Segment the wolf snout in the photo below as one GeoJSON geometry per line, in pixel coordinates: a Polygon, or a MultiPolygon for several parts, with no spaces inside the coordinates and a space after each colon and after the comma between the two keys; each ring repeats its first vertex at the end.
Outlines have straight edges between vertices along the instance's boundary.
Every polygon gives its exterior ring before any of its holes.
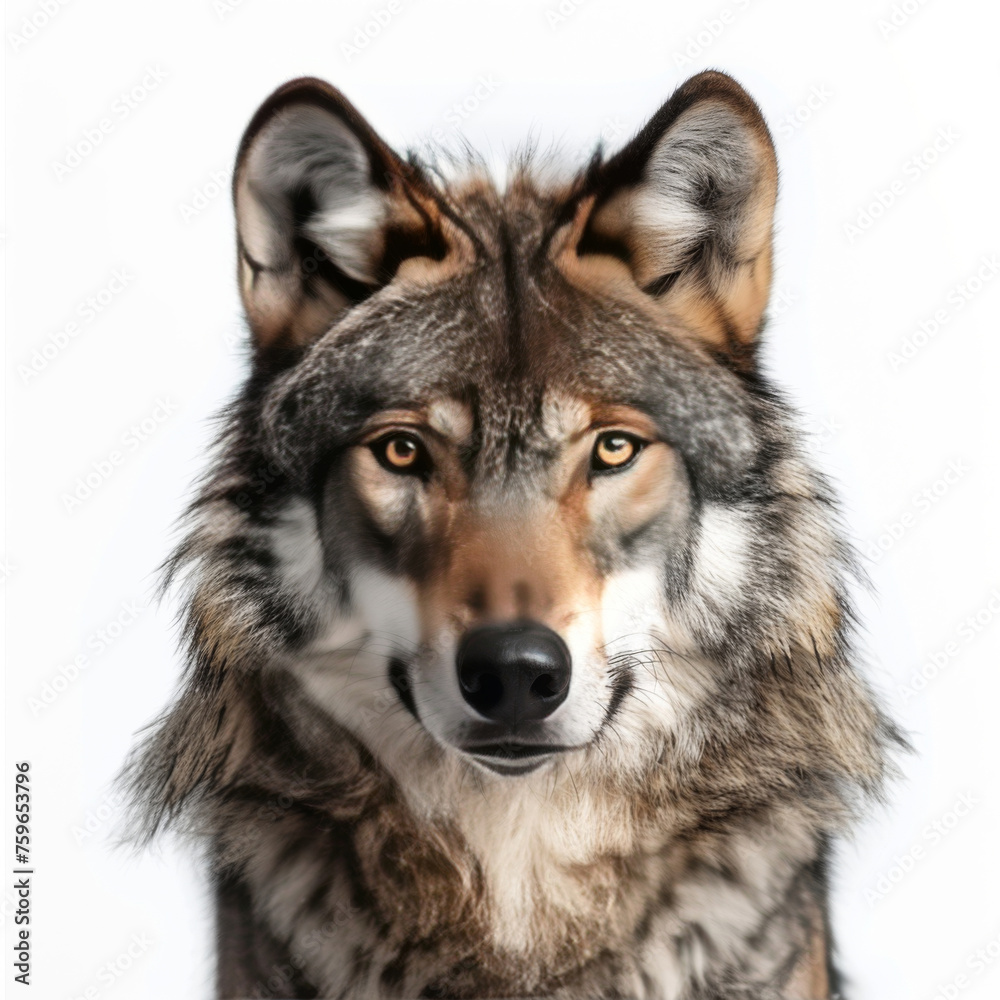
{"type": "Polygon", "coordinates": [[[459,646],[456,659],[460,689],[466,702],[485,719],[511,727],[523,722],[539,721],[550,716],[567,697],[571,676],[571,658],[566,644],[556,632],[541,624],[528,622],[480,626],[467,632],[459,646]]]}

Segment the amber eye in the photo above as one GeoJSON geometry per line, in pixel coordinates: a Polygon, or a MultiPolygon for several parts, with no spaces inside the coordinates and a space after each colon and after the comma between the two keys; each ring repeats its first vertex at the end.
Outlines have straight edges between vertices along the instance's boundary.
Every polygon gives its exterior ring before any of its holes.
{"type": "Polygon", "coordinates": [[[397,433],[381,439],[372,445],[372,451],[383,467],[394,473],[415,474],[425,471],[427,463],[425,450],[421,442],[415,437],[407,434],[397,433]]]}
{"type": "Polygon", "coordinates": [[[597,438],[592,455],[591,465],[592,471],[599,472],[617,471],[626,467],[635,459],[641,449],[643,442],[631,435],[620,431],[611,431],[603,433],[597,438]]]}

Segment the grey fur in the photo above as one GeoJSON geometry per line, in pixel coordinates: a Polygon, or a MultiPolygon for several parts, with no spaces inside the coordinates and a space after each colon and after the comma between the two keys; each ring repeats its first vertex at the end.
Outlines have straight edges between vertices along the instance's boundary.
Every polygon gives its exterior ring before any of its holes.
{"type": "MultiPolygon", "coordinates": [[[[720,340],[710,344],[684,308],[694,291],[718,305],[742,268],[764,267],[746,233],[766,199],[769,139],[755,105],[722,74],[704,74],[685,85],[625,152],[557,188],[541,184],[525,164],[502,193],[483,179],[446,187],[413,164],[394,163],[343,98],[313,81],[279,91],[251,126],[239,163],[286,101],[316,102],[359,138],[356,147],[399,175],[391,184],[372,171],[381,206],[405,186],[412,203],[432,206],[425,224],[472,248],[466,263],[442,280],[411,282],[388,273],[366,291],[330,271],[302,269],[304,256],[282,264],[281,293],[259,309],[253,295],[268,283],[268,261],[256,260],[244,291],[258,343],[251,379],[226,412],[216,465],[191,510],[192,529],[169,566],[188,580],[188,666],[183,689],[126,767],[141,840],[169,822],[197,838],[220,892],[220,996],[643,998],[647,1000],[819,1000],[801,993],[805,964],[820,962],[827,990],[836,989],[825,913],[828,845],[884,787],[890,749],[902,742],[855,668],[848,583],[856,567],[839,531],[832,489],[804,458],[793,412],[761,372],[747,337],[720,319],[720,340]],[[462,400],[475,426],[458,454],[470,509],[482,515],[544,508],[567,440],[546,416],[562,398],[619,402],[646,414],[679,459],[671,503],[626,537],[609,513],[591,524],[586,554],[600,580],[653,579],[665,610],[655,629],[611,636],[594,658],[590,741],[528,777],[489,777],[428,727],[432,713],[454,714],[435,675],[446,652],[424,635],[375,622],[361,587],[366,574],[419,591],[432,562],[415,481],[387,539],[374,530],[348,470],[349,457],[372,414],[440,399],[462,400]],[[608,239],[643,290],[608,296],[570,280],[547,250],[591,198],[595,207],[577,252],[609,255],[608,239]],[[660,231],[632,206],[660,198],[665,218],[695,220],[690,232],[660,231]],[[395,661],[412,711],[389,683],[395,661]],[[281,309],[297,342],[280,341],[281,309]],[[648,267],[666,268],[650,286],[648,267]]],[[[309,249],[287,239],[291,207],[274,208],[286,257],[309,249]]],[[[296,158],[270,151],[286,191],[296,158]]],[[[361,204],[356,158],[350,160],[349,199],[361,204]]],[[[298,218],[302,241],[317,230],[298,218]]]]}

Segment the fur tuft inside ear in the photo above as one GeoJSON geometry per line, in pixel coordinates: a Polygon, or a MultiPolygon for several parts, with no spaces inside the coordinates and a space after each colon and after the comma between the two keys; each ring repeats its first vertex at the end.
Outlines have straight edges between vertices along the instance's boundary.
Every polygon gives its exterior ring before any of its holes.
{"type": "Polygon", "coordinates": [[[371,181],[371,165],[359,140],[342,121],[317,107],[305,105],[283,109],[262,129],[248,153],[241,179],[241,235],[247,255],[268,270],[279,271],[290,267],[297,235],[313,240],[350,278],[371,284],[376,280],[375,268],[386,209],[384,198],[371,181]]]}
{"type": "Polygon", "coordinates": [[[577,252],[613,253],[626,261],[639,288],[685,318],[714,347],[737,352],[752,342],[759,330],[770,289],[773,215],[777,188],[776,162],[771,138],[758,106],[734,80],[718,72],[705,72],[686,82],[625,148],[595,171],[588,187],[596,202],[577,252]]]}
{"type": "Polygon", "coordinates": [[[234,181],[241,291],[247,315],[259,347],[303,347],[327,331],[343,312],[388,282],[403,256],[430,256],[440,259],[443,253],[432,202],[417,170],[397,157],[338,91],[317,79],[294,80],[277,91],[261,106],[245,133],[238,154],[234,181]]]}

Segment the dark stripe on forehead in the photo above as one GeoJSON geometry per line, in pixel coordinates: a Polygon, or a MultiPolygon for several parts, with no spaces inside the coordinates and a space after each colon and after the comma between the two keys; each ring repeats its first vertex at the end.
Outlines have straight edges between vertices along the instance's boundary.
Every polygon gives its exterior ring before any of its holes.
{"type": "Polygon", "coordinates": [[[494,344],[486,336],[478,346],[480,353],[491,361],[471,388],[477,395],[475,435],[477,442],[477,467],[470,471],[470,478],[495,485],[498,478],[505,482],[525,464],[524,458],[539,445],[537,432],[540,428],[543,391],[537,363],[539,330],[532,304],[532,282],[526,271],[531,258],[529,240],[518,228],[518,220],[512,221],[506,212],[500,212],[491,242],[495,249],[494,264],[499,272],[499,281],[487,282],[487,287],[503,301],[497,317],[484,316],[483,331],[492,329],[495,335],[494,344]]]}
{"type": "Polygon", "coordinates": [[[520,272],[520,260],[513,244],[512,237],[506,218],[501,217],[498,233],[505,300],[505,320],[504,341],[506,346],[509,366],[509,375],[512,380],[522,378],[527,368],[525,325],[526,313],[522,296],[522,278],[520,272]]]}
{"type": "Polygon", "coordinates": [[[443,396],[466,399],[473,407],[473,443],[462,457],[469,478],[496,485],[510,483],[515,472],[527,483],[550,455],[553,442],[545,440],[541,420],[544,395],[553,390],[593,402],[635,406],[651,416],[667,442],[680,451],[701,497],[722,498],[753,471],[757,455],[783,405],[747,380],[681,340],[632,306],[592,296],[571,285],[551,264],[535,254],[543,226],[521,206],[492,206],[493,216],[477,220],[487,256],[472,269],[433,288],[391,289],[370,298],[272,385],[264,416],[267,452],[293,480],[313,479],[322,460],[353,440],[366,420],[381,409],[421,406],[443,396]]]}

